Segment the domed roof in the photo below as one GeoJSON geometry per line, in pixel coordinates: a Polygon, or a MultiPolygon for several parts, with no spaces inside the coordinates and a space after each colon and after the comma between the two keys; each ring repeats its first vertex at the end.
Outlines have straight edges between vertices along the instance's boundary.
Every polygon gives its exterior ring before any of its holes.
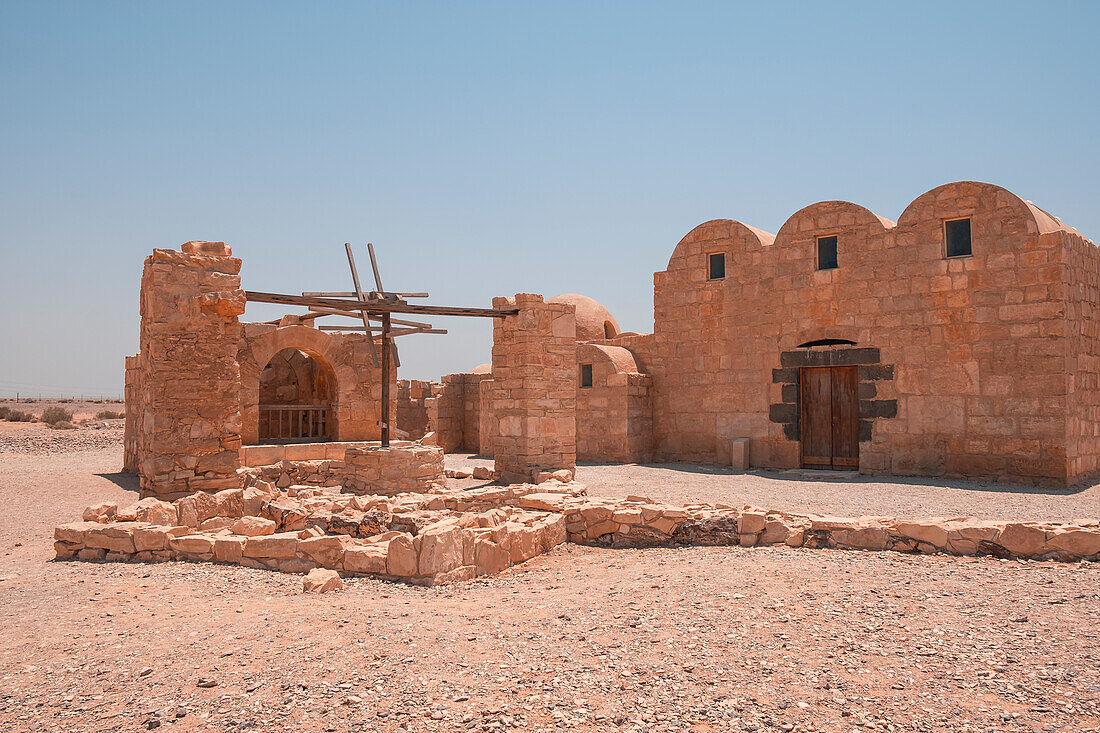
{"type": "Polygon", "coordinates": [[[578,341],[601,340],[618,336],[620,332],[619,325],[608,309],[592,298],[578,294],[563,294],[547,299],[547,303],[566,303],[573,304],[576,309],[576,336],[578,341]]]}
{"type": "Polygon", "coordinates": [[[493,366],[489,363],[485,363],[475,367],[470,373],[477,374],[490,374],[493,366]]]}

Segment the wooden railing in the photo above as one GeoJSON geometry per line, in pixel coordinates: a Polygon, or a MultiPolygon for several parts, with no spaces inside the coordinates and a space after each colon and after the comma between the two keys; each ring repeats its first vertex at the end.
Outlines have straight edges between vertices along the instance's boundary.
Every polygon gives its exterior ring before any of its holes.
{"type": "Polygon", "coordinates": [[[259,437],[261,442],[300,441],[314,442],[331,440],[329,417],[329,406],[323,405],[259,405],[259,437]]]}

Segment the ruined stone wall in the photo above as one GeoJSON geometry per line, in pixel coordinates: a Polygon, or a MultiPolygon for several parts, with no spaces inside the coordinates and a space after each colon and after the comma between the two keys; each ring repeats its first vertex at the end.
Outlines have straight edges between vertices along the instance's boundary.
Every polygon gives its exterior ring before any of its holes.
{"type": "Polygon", "coordinates": [[[643,462],[648,459],[651,425],[649,405],[649,376],[639,373],[633,355],[624,348],[583,342],[578,347],[578,375],[576,435],[578,460],[590,461],[627,462],[643,462]],[[586,363],[592,367],[592,385],[588,387],[581,386],[580,371],[586,363]]]}
{"type": "Polygon", "coordinates": [[[144,367],[140,355],[125,357],[125,403],[126,407],[124,425],[124,470],[135,474],[139,472],[141,456],[145,449],[142,443],[144,434],[140,429],[142,418],[147,407],[145,390],[142,381],[144,367]]]}
{"type": "Polygon", "coordinates": [[[494,398],[496,385],[491,375],[487,375],[479,382],[477,399],[479,405],[478,418],[478,434],[479,454],[486,457],[493,457],[494,455],[498,423],[493,412],[494,398]]]}
{"type": "Polygon", "coordinates": [[[239,390],[240,378],[236,356],[240,335],[239,315],[244,311],[245,301],[239,278],[240,260],[232,257],[228,245],[214,242],[188,242],[178,251],[157,249],[146,259],[141,286],[140,356],[133,365],[139,372],[131,382],[138,393],[138,422],[131,424],[137,438],[128,441],[137,447],[135,457],[143,494],[165,497],[197,491],[215,491],[236,487],[241,425],[239,390]]]}
{"type": "Polygon", "coordinates": [[[465,386],[463,393],[463,440],[462,449],[467,452],[474,453],[482,453],[481,442],[481,384],[487,380],[491,380],[491,374],[475,373],[466,373],[464,377],[465,386]]]}
{"type": "Polygon", "coordinates": [[[428,492],[437,484],[442,486],[444,481],[444,451],[441,447],[414,445],[382,447],[374,446],[347,449],[344,460],[344,491],[359,494],[394,495],[409,492],[428,492]]]}
{"type": "Polygon", "coordinates": [[[477,453],[483,452],[481,433],[481,385],[484,380],[490,379],[491,375],[480,373],[455,373],[443,377],[436,403],[437,419],[431,424],[437,435],[438,444],[448,453],[462,452],[477,453]]]}
{"type": "MultiPolygon", "coordinates": [[[[374,367],[367,335],[354,333],[330,333],[302,324],[282,325],[259,323],[246,323],[243,327],[236,354],[240,367],[239,394],[243,423],[243,442],[250,446],[259,441],[260,378],[263,368],[283,349],[297,349],[310,356],[335,377],[334,413],[334,441],[380,440],[381,430],[377,423],[381,417],[381,366],[374,367]]],[[[391,394],[397,395],[396,367],[391,372],[391,394]]],[[[395,400],[391,405],[391,422],[396,416],[395,400]]]]}
{"type": "Polygon", "coordinates": [[[440,392],[436,400],[435,406],[436,420],[431,427],[436,433],[436,442],[447,454],[460,451],[464,443],[464,429],[465,375],[460,373],[442,376],[440,392]]]}
{"type": "Polygon", "coordinates": [[[575,307],[570,304],[545,303],[540,295],[518,294],[514,299],[494,298],[495,308],[519,307],[519,315],[495,320],[492,366],[491,412],[497,427],[493,445],[497,473],[506,481],[533,480],[540,472],[574,468],[576,457],[575,421],[576,411],[576,371],[577,357],[575,307]]]}
{"type": "Polygon", "coordinates": [[[397,389],[395,401],[396,423],[399,430],[406,434],[402,439],[417,440],[433,430],[431,417],[437,414],[438,407],[435,401],[442,392],[442,384],[417,380],[399,380],[397,384],[397,389]]]}
{"type": "Polygon", "coordinates": [[[731,439],[750,437],[752,465],[781,468],[800,463],[797,384],[799,361],[800,344],[819,339],[847,339],[865,352],[830,358],[855,359],[860,366],[861,472],[921,475],[956,475],[1062,483],[1066,482],[1067,344],[1062,334],[1066,308],[1066,285],[1058,259],[1063,226],[1008,191],[988,184],[966,182],[944,185],[915,199],[895,224],[847,202],[822,202],[795,213],[775,236],[727,219],[699,225],[679,243],[665,272],[655,273],[653,352],[640,357],[653,379],[654,439],[657,459],[717,461],[731,439]],[[945,258],[944,220],[971,217],[973,256],[945,258]],[[817,269],[817,236],[838,236],[838,269],[817,269]],[[725,253],[725,278],[708,281],[707,255],[725,253]]]}

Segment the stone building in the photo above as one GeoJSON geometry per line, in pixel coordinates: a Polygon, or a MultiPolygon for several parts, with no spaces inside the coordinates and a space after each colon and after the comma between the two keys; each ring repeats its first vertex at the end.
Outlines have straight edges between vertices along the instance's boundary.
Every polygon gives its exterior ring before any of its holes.
{"type": "MultiPolygon", "coordinates": [[[[653,333],[623,333],[609,310],[587,296],[568,294],[546,300],[526,293],[493,302],[511,315],[496,318],[491,363],[435,383],[393,383],[389,420],[415,440],[429,434],[446,452],[467,451],[495,457],[500,476],[516,481],[573,465],[575,460],[618,462],[699,461],[747,467],[848,469],[873,474],[973,477],[1067,485],[1100,472],[1100,256],[1092,242],[1044,211],[1001,187],[961,181],[919,195],[894,222],[855,204],[828,200],[793,213],[775,235],[733,220],[713,220],[697,226],[677,244],[665,270],[655,273],[653,333]]],[[[143,491],[161,496],[236,486],[240,468],[296,460],[336,461],[380,437],[381,381],[366,334],[323,331],[294,315],[269,323],[239,323],[245,302],[239,262],[223,242],[188,242],[180,251],[156,249],[146,261],[141,293],[141,351],[126,361],[126,466],[142,476],[143,491]]]]}
{"type": "MultiPolygon", "coordinates": [[[[1100,255],[1092,242],[1031,203],[996,185],[959,181],[919,195],[894,222],[849,202],[831,201],[810,205],[792,215],[775,235],[733,220],[713,220],[695,227],[676,246],[665,270],[654,274],[654,322],[651,334],[622,334],[606,309],[584,296],[559,296],[578,310],[576,453],[581,460],[730,462],[733,455],[744,467],[857,469],[863,473],[987,478],[1064,485],[1097,473],[1100,456],[1100,315],[1097,311],[1100,255]]],[[[471,390],[484,391],[492,378],[449,375],[439,400],[472,405],[471,390]]],[[[478,448],[491,455],[496,422],[480,401],[478,448]]],[[[444,442],[460,417],[439,423],[444,442]]],[[[473,449],[467,420],[458,446],[473,449]]]]}
{"type": "MultiPolygon", "coordinates": [[[[156,249],[145,261],[140,294],[140,353],[126,358],[125,468],[140,475],[142,494],[168,498],[241,486],[247,467],[278,465],[280,472],[330,484],[354,477],[340,474],[351,464],[374,464],[379,458],[362,452],[378,447],[382,414],[382,369],[372,358],[370,334],[322,331],[312,321],[291,315],[274,322],[241,324],[247,294],[240,287],[241,262],[223,242],[187,242],[178,250],[156,249]]],[[[573,468],[575,463],[576,343],[575,313],[572,305],[544,303],[541,296],[518,294],[514,299],[495,299],[510,315],[495,318],[493,393],[477,394],[478,407],[458,403],[456,413],[477,423],[481,399],[500,426],[494,435],[499,474],[513,481],[533,480],[542,472],[573,468]]],[[[386,421],[392,425],[403,420],[422,436],[432,420],[439,421],[439,391],[432,384],[396,385],[396,366],[391,362],[390,391],[400,399],[390,404],[386,421]]],[[[393,454],[389,460],[398,468],[408,456],[393,454]]],[[[414,458],[421,448],[403,445],[414,458]]]]}

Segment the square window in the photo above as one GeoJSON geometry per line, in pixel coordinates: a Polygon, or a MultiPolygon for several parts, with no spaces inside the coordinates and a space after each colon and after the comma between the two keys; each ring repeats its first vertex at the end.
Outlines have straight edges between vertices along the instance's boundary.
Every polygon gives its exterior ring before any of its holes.
{"type": "Polygon", "coordinates": [[[580,364],[580,388],[589,388],[593,386],[593,375],[592,364],[580,364]]]}
{"type": "Polygon", "coordinates": [[[949,220],[944,222],[946,246],[946,257],[968,256],[972,254],[971,237],[971,221],[968,217],[964,219],[949,220]]]}
{"type": "Polygon", "coordinates": [[[832,236],[818,237],[817,242],[818,266],[818,270],[826,270],[838,268],[838,262],[837,249],[838,239],[836,235],[832,236]]]}
{"type": "Polygon", "coordinates": [[[717,253],[712,253],[708,255],[708,279],[715,280],[724,279],[725,275],[725,253],[721,252],[717,253]]]}

